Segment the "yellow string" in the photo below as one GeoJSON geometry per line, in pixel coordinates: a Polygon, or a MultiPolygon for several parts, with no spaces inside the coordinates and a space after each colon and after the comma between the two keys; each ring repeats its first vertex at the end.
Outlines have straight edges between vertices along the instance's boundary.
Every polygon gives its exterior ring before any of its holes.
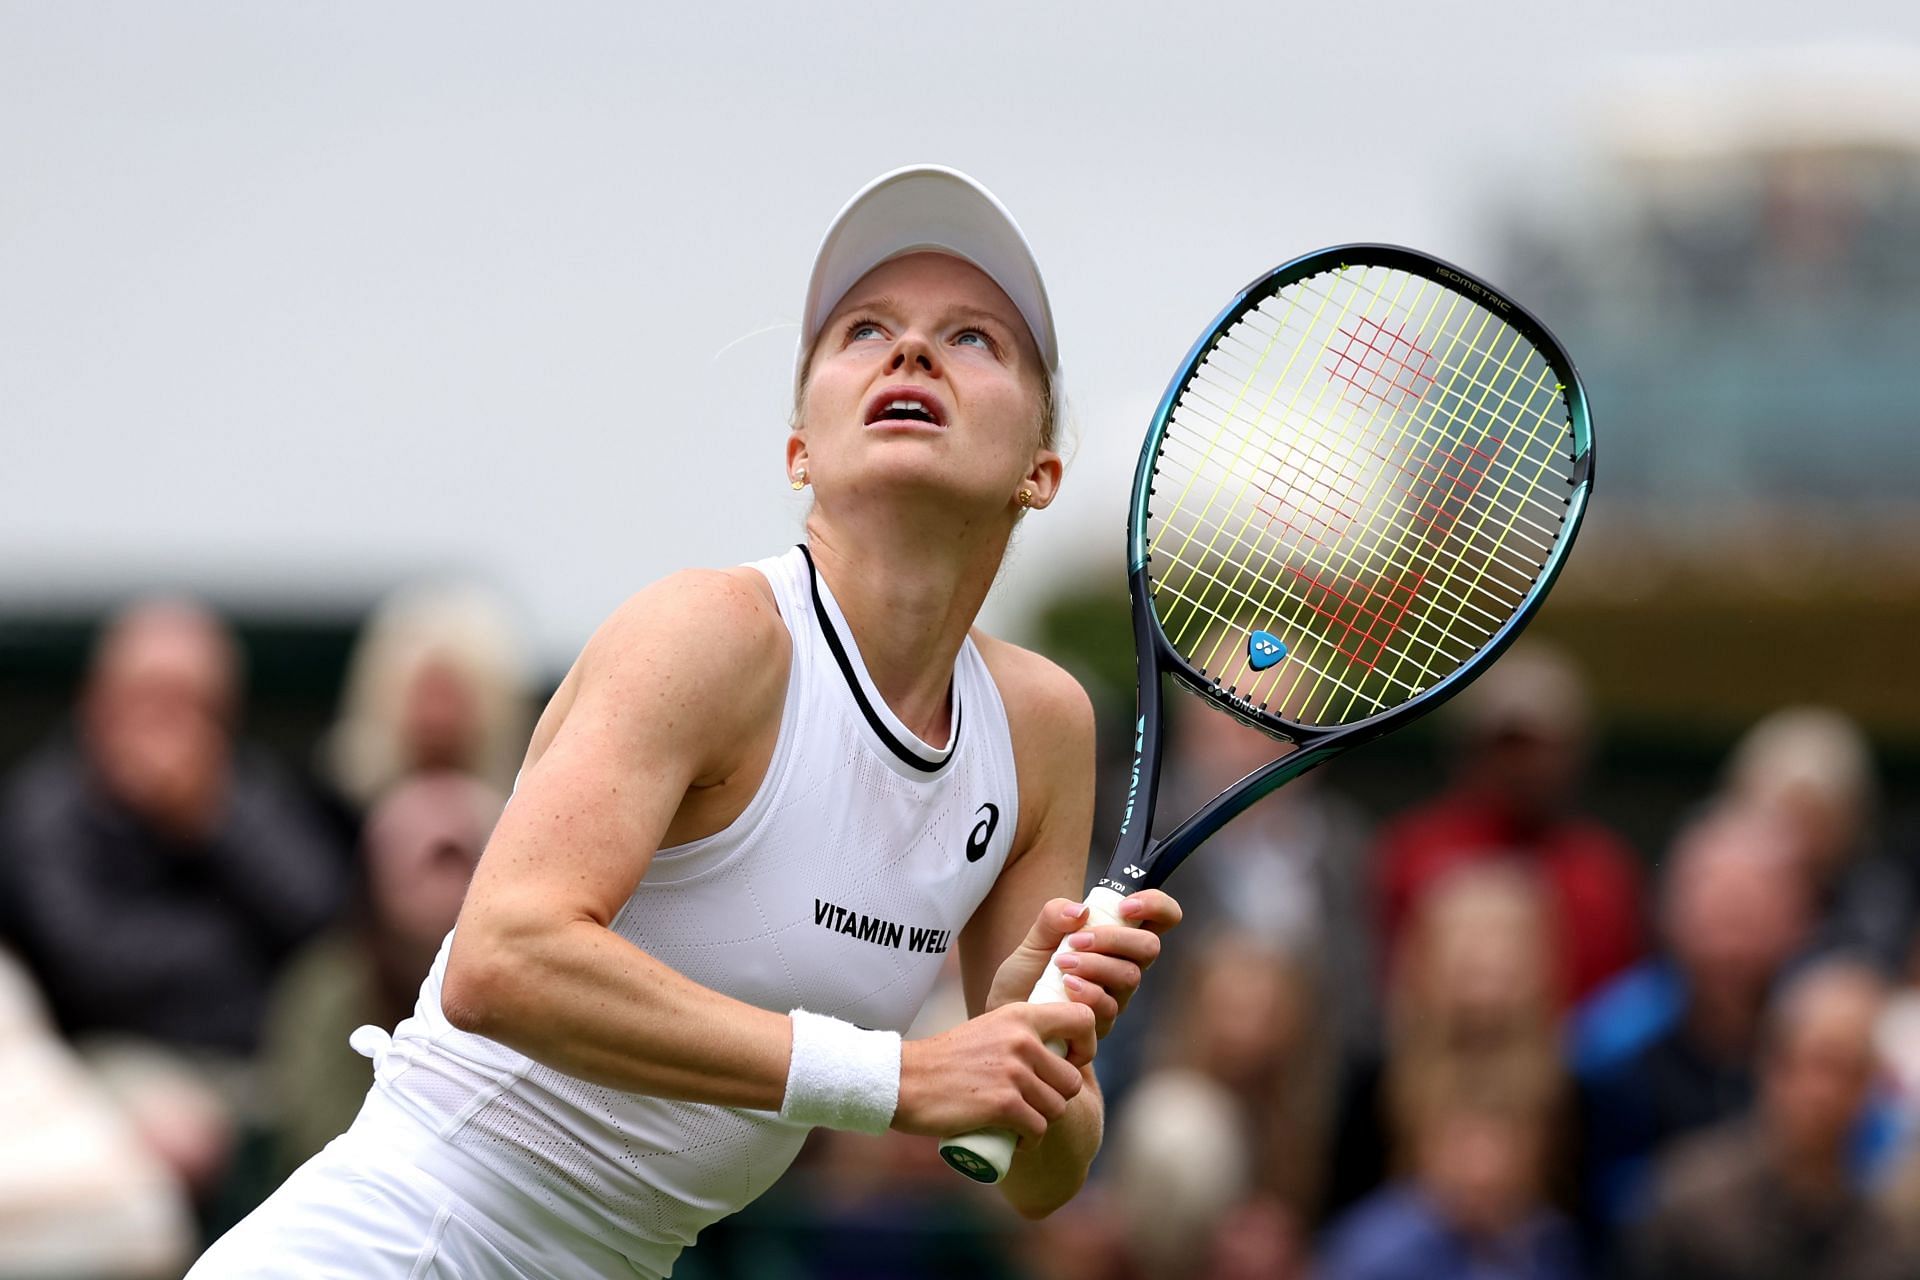
{"type": "MultiPolygon", "coordinates": [[[[1341,693],[1348,695],[1338,714],[1343,721],[1359,701],[1378,711],[1396,687],[1415,694],[1463,662],[1479,642],[1455,638],[1456,627],[1487,636],[1470,612],[1496,627],[1505,620],[1476,603],[1494,565],[1529,582],[1537,571],[1502,560],[1508,546],[1542,548],[1527,531],[1558,535],[1528,515],[1529,502],[1551,514],[1551,505],[1535,497],[1552,455],[1547,450],[1524,487],[1512,484],[1546,424],[1552,401],[1534,410],[1538,382],[1521,398],[1512,394],[1525,380],[1511,360],[1521,335],[1500,324],[1512,336],[1499,353],[1479,345],[1492,314],[1468,301],[1469,323],[1452,324],[1461,296],[1443,288],[1419,319],[1412,314],[1427,294],[1423,287],[1409,308],[1399,306],[1410,276],[1389,270],[1367,299],[1351,334],[1344,329],[1365,286],[1336,271],[1332,290],[1294,289],[1319,299],[1284,367],[1256,406],[1257,381],[1301,307],[1293,297],[1265,300],[1216,342],[1181,393],[1162,446],[1177,445],[1181,454],[1197,455],[1173,507],[1163,513],[1149,549],[1159,548],[1172,530],[1178,544],[1150,577],[1157,597],[1163,593],[1186,608],[1168,607],[1176,649],[1201,616],[1225,624],[1195,666],[1212,675],[1223,646],[1231,645],[1263,618],[1287,619],[1288,659],[1252,681],[1243,696],[1255,701],[1261,685],[1292,702],[1305,672],[1313,678],[1300,710],[1330,712],[1341,693]],[[1316,351],[1312,336],[1324,330],[1335,372],[1313,390],[1306,415],[1299,413],[1314,373],[1293,384],[1292,374],[1303,352],[1316,351]],[[1347,361],[1355,364],[1354,388],[1377,400],[1363,424],[1357,414],[1323,410],[1326,397],[1349,381],[1336,373],[1347,361]],[[1373,632],[1416,567],[1439,575],[1418,585],[1427,605],[1416,613],[1412,596],[1400,604],[1398,625],[1379,638],[1373,632]],[[1512,429],[1495,449],[1484,448],[1496,427],[1519,428],[1506,414],[1515,408],[1534,418],[1525,440],[1510,449],[1512,429]],[[1453,453],[1477,428],[1483,463],[1470,488],[1461,489],[1474,455],[1453,453]],[[1296,512],[1303,528],[1248,497],[1259,476],[1270,473],[1273,484],[1259,487],[1260,495],[1296,512]],[[1447,367],[1476,312],[1481,322],[1465,346],[1478,365],[1447,367]],[[1369,371],[1366,352],[1351,354],[1371,324],[1381,365],[1369,371]],[[1295,569],[1274,570],[1275,559],[1305,563],[1316,581],[1294,578],[1295,569]],[[1405,518],[1410,503],[1435,510],[1423,529],[1405,518]],[[1213,429],[1202,447],[1177,428],[1195,424],[1213,429]],[[1212,487],[1198,513],[1186,504],[1195,487],[1212,487]],[[1440,297],[1451,299],[1437,334],[1430,320],[1440,297]],[[1506,517],[1489,551],[1484,544],[1488,521],[1506,517]],[[1312,548],[1302,544],[1316,521],[1329,533],[1312,548]],[[1396,500],[1390,512],[1374,496],[1384,480],[1396,500]],[[1488,487],[1504,450],[1511,458],[1503,478],[1488,487]],[[1216,520],[1212,515],[1236,477],[1241,483],[1216,520]],[[1276,422],[1271,409],[1292,385],[1292,398],[1276,422]],[[1362,475],[1368,476],[1365,493],[1336,488],[1335,480],[1350,486],[1362,475]],[[1426,353],[1416,341],[1423,333],[1445,337],[1426,353]],[[1384,312],[1375,311],[1395,276],[1401,279],[1384,312]],[[1395,344],[1405,344],[1420,361],[1394,359],[1395,344]],[[1332,674],[1336,664],[1363,673],[1350,681],[1332,674]],[[1341,634],[1351,637],[1359,662],[1340,649],[1341,634]],[[1328,593],[1324,617],[1313,607],[1314,592],[1328,593]],[[1230,403],[1223,406],[1205,391],[1229,391],[1230,403]],[[1391,332],[1377,315],[1408,321],[1391,332]],[[1364,577],[1375,572],[1388,584],[1383,592],[1364,577]],[[1346,581],[1351,594],[1340,600],[1333,585],[1346,581]],[[1225,387],[1210,374],[1233,377],[1238,388],[1225,387]],[[1333,333],[1347,336],[1345,349],[1334,351],[1333,333]],[[1446,505],[1457,498],[1461,509],[1447,521],[1446,505]],[[1321,327],[1330,305],[1338,311],[1331,326],[1321,327]],[[1364,661],[1369,645],[1381,651],[1370,666],[1364,661]],[[1415,459],[1421,441],[1431,446],[1423,462],[1415,459]],[[1207,598],[1217,591],[1224,603],[1216,609],[1207,598]],[[1262,338],[1258,347],[1242,338],[1244,332],[1262,338]],[[1205,542],[1191,559],[1186,555],[1203,535],[1205,542]],[[1248,369],[1244,379],[1237,378],[1232,363],[1248,369]],[[1479,506],[1471,531],[1460,531],[1479,506]],[[1349,296],[1335,306],[1334,294],[1343,289],[1349,296]],[[1370,681],[1381,686],[1379,695],[1365,691],[1370,681]],[[1383,412],[1393,433],[1378,428],[1383,412]],[[1418,675],[1400,678],[1410,662],[1418,675]],[[1247,465],[1250,446],[1259,465],[1247,465]],[[1453,644],[1468,645],[1456,657],[1453,644]],[[1420,407],[1407,410],[1409,395],[1420,407]]],[[[1511,610],[1525,595],[1523,586],[1511,602],[1491,597],[1511,610]]]]}
{"type": "MultiPolygon", "coordinates": [[[[1236,477],[1240,479],[1240,487],[1227,504],[1229,513],[1239,509],[1239,504],[1243,503],[1257,473],[1239,466],[1244,445],[1230,463],[1222,464],[1220,479],[1198,517],[1202,523],[1210,513],[1214,503],[1236,477]]],[[[1273,401],[1288,387],[1292,371],[1302,352],[1308,349],[1306,344],[1295,343],[1291,348],[1287,364],[1273,383],[1255,419],[1249,423],[1249,437],[1268,420],[1273,401]]],[[[1202,556],[1213,555],[1220,533],[1226,531],[1226,519],[1216,523],[1214,534],[1202,550],[1202,556]]],[[[1263,460],[1272,457],[1277,438],[1267,432],[1261,440],[1260,449],[1263,460]]],[[[1287,417],[1294,416],[1300,392],[1305,386],[1304,380],[1295,391],[1293,401],[1287,408],[1287,417]]],[[[1284,328],[1284,319],[1277,319],[1274,335],[1267,344],[1269,352],[1284,328]]],[[[1248,383],[1257,378],[1265,360],[1264,354],[1249,373],[1248,383]]],[[[1323,298],[1311,327],[1316,327],[1330,299],[1323,298]]],[[[1229,535],[1229,545],[1239,545],[1239,535],[1229,535]]],[[[1336,318],[1335,325],[1343,318],[1350,303],[1343,303],[1341,316],[1336,318]]],[[[1176,637],[1173,642],[1178,645],[1182,637],[1176,637]]],[[[1221,640],[1216,639],[1216,650],[1221,640]]]]}
{"type": "MultiPolygon", "coordinates": [[[[1321,415],[1321,403],[1333,385],[1333,379],[1323,382],[1306,414],[1301,415],[1299,402],[1309,383],[1304,378],[1294,389],[1294,394],[1280,420],[1283,425],[1299,422],[1303,417],[1310,422],[1321,415]]],[[[1302,352],[1310,349],[1308,343],[1299,343],[1294,346],[1287,366],[1276,381],[1262,409],[1260,423],[1268,419],[1267,409],[1287,385],[1292,368],[1302,352]]],[[[1229,546],[1247,546],[1247,534],[1259,507],[1255,502],[1242,521],[1240,529],[1229,535],[1229,546]]],[[[1240,510],[1246,502],[1248,490],[1254,485],[1255,475],[1242,472],[1241,485],[1229,505],[1229,511],[1240,510]]],[[[1337,331],[1352,312],[1353,300],[1360,290],[1350,290],[1348,299],[1339,304],[1340,310],[1332,325],[1337,331]]],[[[1323,647],[1331,648],[1334,652],[1328,656],[1329,663],[1338,657],[1338,644],[1309,627],[1304,633],[1308,637],[1322,642],[1323,647]]],[[[1264,458],[1273,458],[1281,442],[1277,433],[1268,433],[1263,443],[1264,458]]],[[[1210,666],[1216,661],[1220,646],[1234,638],[1223,634],[1215,639],[1213,649],[1204,661],[1210,666]]],[[[1212,554],[1220,532],[1226,532],[1224,519],[1204,550],[1204,554],[1212,554]]],[[[1224,479],[1216,488],[1217,495],[1235,475],[1233,469],[1229,468],[1224,479]]],[[[1323,298],[1317,314],[1323,314],[1332,297],[1331,292],[1323,298]]],[[[1372,306],[1380,301],[1380,290],[1376,289],[1366,305],[1372,306]]],[[[1270,487],[1262,486],[1262,493],[1277,498],[1270,487]]],[[[1343,276],[1346,269],[1341,267],[1335,274],[1343,276]]],[[[1276,472],[1274,479],[1278,481],[1284,478],[1276,472]]],[[[1295,451],[1282,451],[1297,457],[1295,451]]],[[[1203,521],[1207,513],[1203,511],[1200,516],[1203,521]]],[[[1271,560],[1269,556],[1266,567],[1270,568],[1271,560]]],[[[1327,452],[1331,457],[1333,452],[1330,448],[1327,452]]]]}
{"type": "MultiPolygon", "coordinates": [[[[1444,405],[1442,395],[1423,405],[1428,413],[1423,420],[1418,411],[1409,416],[1415,425],[1414,442],[1429,445],[1425,460],[1415,460],[1409,447],[1408,460],[1414,463],[1416,475],[1431,467],[1432,476],[1422,493],[1416,494],[1411,483],[1396,506],[1391,520],[1398,536],[1383,558],[1382,573],[1390,572],[1396,564],[1421,579],[1413,594],[1424,588],[1425,569],[1433,559],[1431,543],[1435,523],[1452,494],[1441,486],[1448,483],[1447,467],[1454,457],[1454,446],[1466,443],[1473,433],[1476,417],[1464,418],[1444,405]],[[1434,504],[1437,516],[1428,520],[1423,508],[1434,504]]],[[[1468,344],[1480,357],[1476,369],[1484,369],[1489,359],[1504,365],[1507,352],[1494,356],[1492,344],[1483,349],[1479,345],[1494,317],[1482,309],[1479,324],[1468,344]]],[[[1395,622],[1398,627],[1412,614],[1416,628],[1421,614],[1414,611],[1411,597],[1395,622]]],[[[1324,717],[1334,713],[1332,692],[1317,714],[1324,717]]],[[[1337,714],[1343,721],[1353,710],[1351,698],[1337,714]]],[[[1431,678],[1431,669],[1421,662],[1421,675],[1431,678]]],[[[1485,445],[1489,432],[1482,427],[1479,443],[1485,445]]],[[[1483,388],[1477,412],[1484,404],[1487,392],[1483,388]]],[[[1380,661],[1396,655],[1383,649],[1380,661]]],[[[1404,430],[1396,445],[1406,443],[1404,430]]],[[[1405,659],[1396,660],[1396,669],[1405,659]]]]}
{"type": "MultiPolygon", "coordinates": [[[[1416,411],[1393,419],[1397,429],[1392,440],[1381,439],[1382,466],[1375,471],[1360,505],[1370,514],[1358,537],[1349,543],[1337,569],[1330,551],[1315,568],[1332,579],[1344,577],[1360,591],[1363,572],[1378,555],[1377,576],[1397,586],[1404,584],[1404,571],[1395,583],[1395,565],[1414,524],[1408,517],[1409,505],[1422,501],[1418,469],[1410,473],[1392,459],[1403,454],[1409,457],[1424,433],[1416,432],[1414,442],[1408,442],[1408,427],[1421,425],[1416,411]],[[1390,510],[1373,495],[1384,480],[1395,500],[1390,510]],[[1389,471],[1398,465],[1409,482],[1402,488],[1389,471]],[[1361,553],[1358,572],[1354,566],[1354,551],[1361,553]],[[1392,548],[1385,545],[1388,537],[1395,538],[1392,548]]],[[[1434,351],[1442,365],[1451,358],[1462,333],[1451,322],[1461,303],[1460,295],[1442,292],[1451,301],[1440,321],[1440,331],[1449,337],[1445,349],[1437,342],[1434,351]]],[[[1353,662],[1366,666],[1366,644],[1373,642],[1372,623],[1366,623],[1357,606],[1351,633],[1362,637],[1354,645],[1353,662]]],[[[1325,714],[1326,704],[1319,713],[1313,709],[1321,690],[1318,685],[1309,688],[1300,709],[1303,717],[1316,720],[1325,714]]],[[[1411,595],[1398,609],[1401,619],[1414,605],[1411,595]]],[[[1365,426],[1370,434],[1378,418],[1377,412],[1365,426]]],[[[1324,692],[1329,704],[1338,691],[1330,688],[1324,692]]],[[[1475,348],[1481,333],[1477,331],[1467,343],[1475,348]]],[[[1383,595],[1383,602],[1391,602],[1393,585],[1383,595]]],[[[1386,704],[1383,699],[1374,699],[1373,711],[1386,704]]],[[[1355,682],[1364,685],[1367,677],[1359,677],[1355,682]]],[[[1426,317],[1431,323],[1432,307],[1426,317]]]]}

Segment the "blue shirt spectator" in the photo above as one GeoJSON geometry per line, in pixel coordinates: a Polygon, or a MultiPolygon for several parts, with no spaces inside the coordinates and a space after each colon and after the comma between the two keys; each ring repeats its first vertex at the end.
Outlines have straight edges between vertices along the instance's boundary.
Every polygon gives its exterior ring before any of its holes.
{"type": "Polygon", "coordinates": [[[1332,1229],[1317,1272],[1321,1280],[1570,1280],[1583,1275],[1577,1239],[1569,1223],[1550,1210],[1538,1209],[1496,1235],[1471,1233],[1453,1224],[1429,1195],[1414,1184],[1394,1184],[1358,1206],[1332,1229]]]}

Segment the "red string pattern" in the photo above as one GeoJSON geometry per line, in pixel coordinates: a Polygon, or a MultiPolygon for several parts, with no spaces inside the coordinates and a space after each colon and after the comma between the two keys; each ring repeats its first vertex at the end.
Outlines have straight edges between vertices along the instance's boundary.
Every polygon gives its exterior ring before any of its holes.
{"type": "Polygon", "coordinates": [[[1418,572],[1376,585],[1375,581],[1357,582],[1329,573],[1323,577],[1288,564],[1281,566],[1301,584],[1300,602],[1331,624],[1325,640],[1347,658],[1371,672],[1386,653],[1425,578],[1418,572]]]}
{"type": "Polygon", "coordinates": [[[1349,402],[1365,407],[1369,399],[1386,402],[1396,409],[1409,399],[1420,400],[1435,383],[1427,369],[1434,353],[1420,345],[1418,332],[1409,339],[1403,326],[1389,328],[1366,316],[1353,320],[1351,328],[1341,327],[1326,348],[1334,358],[1327,372],[1331,377],[1348,384],[1356,394],[1345,396],[1349,402]]]}

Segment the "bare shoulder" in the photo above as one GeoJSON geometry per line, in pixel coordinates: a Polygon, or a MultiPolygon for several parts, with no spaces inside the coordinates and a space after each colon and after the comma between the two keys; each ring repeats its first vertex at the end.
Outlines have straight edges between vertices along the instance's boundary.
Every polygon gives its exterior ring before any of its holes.
{"type": "Polygon", "coordinates": [[[1079,682],[1063,668],[1042,655],[975,629],[971,634],[1005,702],[1010,720],[1036,719],[1057,727],[1084,727],[1090,737],[1093,723],[1092,704],[1079,682]]]}
{"type": "Polygon", "coordinates": [[[538,758],[569,718],[591,705],[595,718],[664,717],[695,730],[692,736],[721,741],[780,712],[792,653],[788,633],[767,580],[752,569],[685,570],[657,581],[628,598],[595,630],[543,715],[534,735],[528,761],[538,758]]]}
{"type": "Polygon", "coordinates": [[[723,663],[763,652],[768,643],[786,635],[770,585],[758,572],[743,567],[731,569],[689,569],[672,574],[631,595],[600,626],[583,651],[582,664],[591,668],[608,668],[646,660],[664,649],[723,663]]]}
{"type": "Polygon", "coordinates": [[[1095,717],[1088,694],[1071,674],[1044,656],[975,629],[971,635],[986,664],[1005,705],[1024,793],[1030,780],[1091,787],[1095,717]]]}

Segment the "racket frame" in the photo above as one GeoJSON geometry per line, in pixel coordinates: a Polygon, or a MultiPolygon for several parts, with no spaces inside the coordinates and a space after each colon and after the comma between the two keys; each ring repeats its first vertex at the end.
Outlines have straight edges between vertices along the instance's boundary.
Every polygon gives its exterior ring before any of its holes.
{"type": "Polygon", "coordinates": [[[1354,242],[1302,255],[1261,275],[1239,292],[1193,345],[1163,393],[1138,461],[1129,509],[1128,559],[1138,687],[1133,760],[1118,841],[1110,865],[1097,885],[1124,894],[1160,885],[1197,846],[1261,797],[1341,753],[1423,716],[1465,687],[1503,653],[1536,612],[1559,573],[1584,516],[1591,489],[1593,446],[1585,389],[1567,351],[1542,321],[1499,289],[1450,263],[1400,245],[1354,242]],[[1283,288],[1326,271],[1360,264],[1404,271],[1461,292],[1529,340],[1559,380],[1573,438],[1567,512],[1547,560],[1516,609],[1472,658],[1408,701],[1368,717],[1338,726],[1303,726],[1261,710],[1193,667],[1170,643],[1153,607],[1147,528],[1155,467],[1171,418],[1192,375],[1236,321],[1283,288]],[[1295,748],[1245,776],[1157,841],[1151,835],[1162,757],[1162,674],[1170,675],[1215,707],[1295,748]]]}

